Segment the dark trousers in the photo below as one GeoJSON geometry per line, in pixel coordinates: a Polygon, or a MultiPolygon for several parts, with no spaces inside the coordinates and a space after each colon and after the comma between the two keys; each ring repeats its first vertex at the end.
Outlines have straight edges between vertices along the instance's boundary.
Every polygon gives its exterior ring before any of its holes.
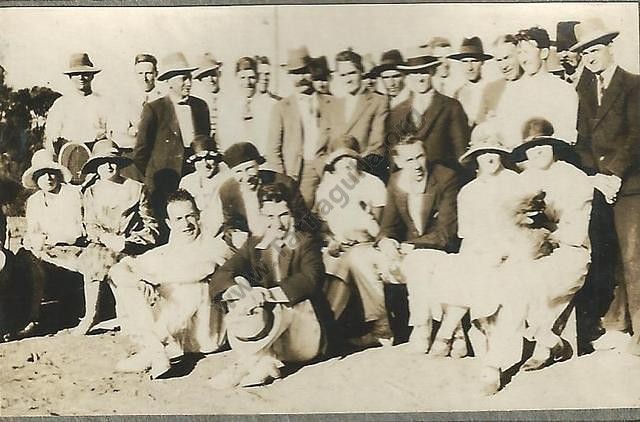
{"type": "Polygon", "coordinates": [[[617,264],[616,278],[617,284],[614,293],[614,297],[603,322],[604,329],[615,330],[628,330],[634,333],[633,340],[635,351],[640,355],[640,194],[619,197],[613,208],[615,229],[618,239],[619,252],[617,264]]]}

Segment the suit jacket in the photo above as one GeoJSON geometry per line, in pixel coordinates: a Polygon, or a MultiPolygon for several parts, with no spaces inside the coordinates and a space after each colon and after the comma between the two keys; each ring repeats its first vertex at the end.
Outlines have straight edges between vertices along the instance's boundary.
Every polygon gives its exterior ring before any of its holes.
{"type": "MultiPolygon", "coordinates": [[[[303,146],[305,139],[303,124],[297,100],[294,94],[279,101],[273,106],[267,144],[267,161],[272,169],[280,173],[285,174],[298,181],[301,174],[303,159],[303,146]]],[[[322,134],[322,128],[319,128],[318,133],[316,157],[319,158],[317,168],[321,168],[321,159],[327,151],[327,136],[322,134]]],[[[318,105],[318,113],[323,114],[322,106],[323,101],[319,100],[318,105]]]]}
{"type": "MultiPolygon", "coordinates": [[[[149,191],[153,192],[156,186],[155,179],[162,178],[163,183],[171,183],[176,182],[176,188],[182,174],[184,157],[184,147],[181,133],[174,106],[169,96],[165,96],[147,104],[143,108],[134,150],[133,159],[135,164],[145,177],[145,183],[149,191]]],[[[209,111],[205,101],[197,97],[189,96],[188,101],[192,113],[194,130],[196,135],[209,135],[209,111]]]]}
{"type": "Polygon", "coordinates": [[[325,278],[325,268],[323,263],[320,243],[312,236],[306,233],[297,232],[295,245],[291,248],[286,244],[279,252],[279,268],[282,280],[278,283],[275,279],[272,254],[277,253],[274,248],[261,245],[262,237],[251,237],[239,251],[215,272],[210,282],[210,297],[216,298],[229,288],[235,285],[234,277],[241,275],[245,277],[252,286],[268,288],[279,287],[283,290],[289,300],[288,307],[308,299],[311,301],[320,317],[326,310],[326,301],[322,292],[322,288],[325,278]]]}
{"type": "MultiPolygon", "coordinates": [[[[229,179],[220,187],[219,194],[222,205],[223,217],[223,231],[227,233],[233,230],[240,230],[250,233],[247,218],[247,213],[240,189],[240,185],[233,179],[229,179]]],[[[291,198],[290,202],[290,206],[297,225],[300,229],[311,233],[315,232],[319,227],[317,222],[307,207],[294,180],[287,176],[282,174],[267,170],[259,170],[258,176],[263,184],[279,184],[284,186],[289,192],[291,198]]]]}
{"type": "Polygon", "coordinates": [[[358,140],[362,157],[372,154],[385,156],[385,126],[389,111],[388,98],[376,92],[365,92],[359,94],[352,116],[346,121],[345,116],[346,99],[342,97],[324,95],[320,98],[324,105],[325,112],[322,116],[321,125],[326,125],[326,129],[322,132],[329,137],[328,143],[330,152],[336,148],[335,142],[342,135],[349,134],[358,140]]]}
{"type": "Polygon", "coordinates": [[[431,104],[422,115],[419,126],[414,125],[412,117],[412,98],[407,99],[391,110],[387,121],[386,136],[389,147],[393,146],[404,136],[413,135],[421,139],[425,145],[429,162],[439,162],[451,168],[459,168],[458,158],[466,151],[470,136],[467,117],[460,103],[456,100],[434,91],[431,104]]]}
{"type": "Polygon", "coordinates": [[[380,237],[392,238],[400,242],[412,243],[418,248],[428,248],[449,251],[455,247],[457,228],[457,197],[459,186],[456,173],[451,169],[435,164],[428,169],[427,185],[424,193],[420,194],[423,202],[422,211],[422,235],[417,229],[408,209],[408,194],[397,185],[402,175],[402,170],[391,175],[387,189],[387,201],[383,213],[381,225],[380,237]]]}
{"type": "Polygon", "coordinates": [[[623,180],[619,195],[640,194],[640,75],[635,75],[617,67],[608,87],[604,93],[601,106],[597,105],[597,83],[595,75],[587,70],[583,72],[576,88],[579,98],[577,126],[578,138],[576,149],[580,156],[583,164],[587,169],[601,173],[617,175],[623,180]]]}

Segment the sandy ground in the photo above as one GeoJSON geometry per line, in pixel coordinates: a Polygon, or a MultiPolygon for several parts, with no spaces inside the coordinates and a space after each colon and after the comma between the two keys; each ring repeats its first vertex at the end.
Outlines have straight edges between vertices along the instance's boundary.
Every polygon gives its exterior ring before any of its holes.
{"type": "Polygon", "coordinates": [[[213,414],[236,413],[359,412],[465,410],[485,410],[600,407],[636,407],[640,405],[640,362],[639,358],[612,352],[601,352],[573,359],[538,372],[517,374],[506,388],[493,397],[481,397],[474,389],[474,379],[478,373],[478,360],[469,358],[455,361],[449,358],[432,359],[404,353],[401,347],[387,347],[370,350],[308,366],[269,386],[222,391],[208,389],[206,380],[231,362],[234,356],[229,352],[211,355],[199,360],[189,374],[168,379],[151,381],[144,374],[114,374],[114,364],[132,349],[127,338],[115,332],[79,338],[62,332],[54,336],[30,339],[0,345],[0,385],[2,416],[30,415],[131,414],[213,414]]]}

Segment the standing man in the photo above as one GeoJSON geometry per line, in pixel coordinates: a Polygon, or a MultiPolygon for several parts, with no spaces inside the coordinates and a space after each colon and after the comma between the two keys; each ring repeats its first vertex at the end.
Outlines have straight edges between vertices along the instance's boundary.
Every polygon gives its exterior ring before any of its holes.
{"type": "Polygon", "coordinates": [[[195,92],[197,96],[205,100],[209,109],[210,129],[209,136],[217,142],[216,136],[220,106],[220,81],[222,62],[217,61],[211,53],[205,53],[201,59],[197,69],[193,73],[193,77],[196,81],[195,92]]]}
{"type": "Polygon", "coordinates": [[[280,100],[281,97],[271,92],[269,88],[271,77],[271,65],[268,57],[264,56],[256,56],[255,59],[257,63],[257,72],[258,76],[257,81],[257,94],[260,96],[268,96],[276,100],[280,100]]]}
{"type": "Polygon", "coordinates": [[[315,91],[320,94],[325,95],[332,95],[330,88],[331,72],[329,68],[326,56],[322,56],[315,58],[313,58],[310,65],[311,77],[315,91]]]}
{"type": "Polygon", "coordinates": [[[484,89],[480,104],[477,123],[481,123],[491,118],[495,117],[497,109],[508,84],[517,81],[522,76],[523,72],[517,57],[517,48],[518,40],[513,34],[506,34],[498,37],[494,42],[492,46],[494,61],[502,74],[502,78],[496,80],[488,83],[484,89]]]}
{"type": "Polygon", "coordinates": [[[581,55],[585,68],[576,87],[579,97],[577,150],[580,154],[584,165],[595,173],[596,186],[604,195],[606,202],[613,205],[614,226],[618,239],[620,257],[617,261],[620,268],[614,298],[602,323],[607,333],[593,344],[596,349],[627,348],[629,352],[640,356],[640,264],[638,257],[640,222],[638,215],[640,208],[640,125],[640,76],[627,72],[617,65],[613,54],[612,43],[620,32],[608,30],[598,18],[575,25],[577,43],[570,48],[581,55]]]}
{"type": "Polygon", "coordinates": [[[567,83],[576,83],[580,78],[581,73],[583,69],[581,65],[580,54],[575,51],[571,51],[570,48],[577,43],[574,30],[575,26],[580,22],[577,21],[563,21],[557,23],[556,32],[556,50],[560,60],[560,63],[564,69],[563,78],[567,83]]]}
{"type": "Polygon", "coordinates": [[[424,48],[428,48],[431,50],[431,54],[439,59],[440,64],[436,69],[433,79],[434,89],[444,95],[453,96],[455,91],[455,86],[453,86],[451,75],[449,57],[452,53],[451,48],[451,42],[446,38],[437,36],[432,38],[429,42],[421,47],[424,48]]]}
{"type": "Polygon", "coordinates": [[[577,113],[577,96],[573,87],[550,73],[546,70],[546,60],[549,54],[550,44],[549,36],[546,30],[538,27],[533,27],[528,29],[521,30],[516,36],[518,40],[517,52],[519,62],[524,71],[523,76],[515,83],[508,85],[496,113],[499,120],[499,127],[503,127],[503,138],[509,147],[513,147],[521,142],[524,123],[532,117],[539,117],[550,121],[555,129],[554,135],[572,144],[576,142],[576,134],[575,121],[577,113]]]}
{"type": "Polygon", "coordinates": [[[373,76],[378,77],[382,80],[382,84],[384,88],[384,93],[387,97],[389,101],[389,108],[392,109],[399,104],[407,99],[410,95],[410,90],[405,85],[405,75],[396,67],[404,62],[401,52],[396,49],[383,52],[379,65],[373,68],[371,72],[373,76]]]}
{"type": "Polygon", "coordinates": [[[454,93],[454,98],[460,101],[467,115],[469,125],[472,129],[480,119],[480,107],[482,95],[486,85],[485,81],[482,77],[482,68],[485,61],[494,57],[484,52],[482,42],[479,37],[475,36],[470,38],[464,38],[461,45],[459,52],[448,56],[448,58],[461,62],[464,66],[464,71],[466,82],[454,93]]]}
{"type": "Polygon", "coordinates": [[[163,200],[167,195],[176,190],[183,173],[184,160],[191,155],[190,146],[197,134],[207,136],[209,132],[209,113],[206,103],[201,99],[190,95],[192,84],[192,72],[195,68],[188,65],[185,56],[181,53],[174,53],[164,58],[158,80],[165,81],[168,89],[167,95],[144,106],[134,149],[134,162],[138,169],[144,176],[144,182],[151,193],[156,195],[152,199],[155,210],[161,217],[165,208],[163,200]]]}
{"type": "Polygon", "coordinates": [[[369,171],[381,179],[386,180],[387,169],[385,141],[385,124],[388,114],[388,101],[383,95],[367,90],[362,81],[364,71],[361,56],[352,50],[345,50],[336,55],[336,72],[338,81],[343,85],[345,94],[343,97],[324,97],[320,100],[324,105],[326,111],[322,118],[323,132],[329,136],[329,150],[333,151],[337,142],[345,135],[349,135],[355,138],[358,142],[361,155],[367,163],[369,171]]]}
{"type": "Polygon", "coordinates": [[[321,135],[319,124],[320,107],[322,103],[319,97],[315,92],[312,84],[310,66],[311,58],[306,47],[289,50],[286,67],[295,89],[295,93],[281,100],[273,108],[268,141],[267,164],[275,171],[289,176],[298,182],[301,193],[308,207],[312,207],[323,166],[323,159],[327,150],[327,137],[321,135]]]}
{"type": "Polygon", "coordinates": [[[97,141],[109,137],[107,119],[109,111],[108,106],[101,95],[93,91],[92,85],[95,75],[102,70],[94,66],[87,53],[76,53],[71,56],[69,62],[69,68],[64,72],[69,78],[73,85],[73,92],[59,98],[52,106],[48,114],[45,132],[44,147],[56,155],[63,144],[69,142],[79,144],[85,144],[89,149],[97,141]]]}
{"type": "Polygon", "coordinates": [[[422,48],[415,51],[404,64],[398,66],[407,76],[408,85],[412,92],[412,96],[397,106],[390,112],[386,130],[387,142],[390,148],[401,139],[409,135],[416,137],[422,141],[425,147],[430,163],[438,162],[454,169],[459,169],[458,158],[465,152],[469,141],[469,128],[466,115],[460,103],[456,100],[446,96],[434,90],[431,81],[437,67],[440,63],[437,57],[429,55],[427,50],[422,48]]]}

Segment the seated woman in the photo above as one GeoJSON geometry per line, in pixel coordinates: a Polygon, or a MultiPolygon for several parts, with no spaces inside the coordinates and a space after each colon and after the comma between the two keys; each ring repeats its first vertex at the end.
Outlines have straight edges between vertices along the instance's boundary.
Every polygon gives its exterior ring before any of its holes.
{"type": "Polygon", "coordinates": [[[55,162],[52,153],[43,149],[34,153],[31,165],[22,175],[22,184],[28,189],[40,189],[28,198],[26,205],[26,232],[23,241],[24,250],[18,254],[28,260],[27,266],[31,271],[30,278],[32,282],[28,323],[16,333],[16,337],[25,337],[35,334],[38,328],[40,315],[40,304],[43,298],[45,285],[48,279],[69,271],[80,272],[80,256],[86,243],[86,235],[83,223],[83,215],[82,196],[78,187],[70,185],[72,175],[67,168],[55,162]]]}
{"type": "Polygon", "coordinates": [[[325,172],[316,192],[315,211],[323,224],[323,233],[326,246],[323,250],[323,259],[327,273],[340,282],[328,284],[327,295],[335,317],[338,318],[349,301],[349,289],[346,284],[349,271],[348,263],[344,258],[344,252],[355,244],[374,241],[380,232],[379,224],[386,199],[386,188],[381,180],[363,170],[364,164],[359,154],[357,140],[351,136],[344,136],[339,147],[326,158],[325,172]]]}
{"type": "Polygon", "coordinates": [[[201,213],[201,220],[205,230],[215,233],[219,230],[223,222],[222,213],[222,207],[218,193],[219,187],[230,177],[230,172],[220,170],[220,164],[223,160],[222,155],[215,150],[215,145],[209,136],[197,135],[192,142],[193,155],[187,158],[186,162],[194,167],[195,171],[186,175],[181,179],[179,187],[190,193],[194,198],[201,213]]]}
{"type": "Polygon", "coordinates": [[[111,267],[123,257],[129,255],[139,255],[154,246],[158,235],[158,228],[150,208],[144,184],[121,176],[121,170],[131,163],[130,159],[120,156],[117,146],[112,141],[105,140],[95,143],[91,156],[83,168],[83,174],[93,174],[97,180],[84,191],[84,218],[88,242],[87,247],[80,257],[82,264],[85,281],[85,316],[76,329],[76,334],[86,334],[95,323],[100,283],[105,280],[111,267]]]}

